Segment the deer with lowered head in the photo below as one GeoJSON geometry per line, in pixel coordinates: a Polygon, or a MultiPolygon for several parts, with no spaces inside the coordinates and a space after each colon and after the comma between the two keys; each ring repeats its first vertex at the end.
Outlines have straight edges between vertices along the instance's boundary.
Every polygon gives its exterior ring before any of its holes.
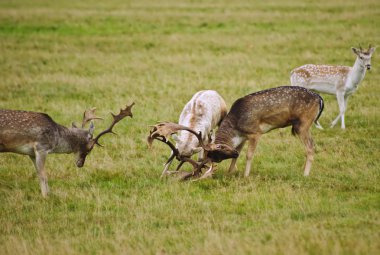
{"type": "MultiPolygon", "coordinates": [[[[185,106],[182,111],[179,118],[179,125],[185,126],[202,134],[200,138],[203,144],[208,144],[211,140],[211,133],[220,123],[227,113],[227,108],[224,100],[215,90],[204,90],[196,93],[185,106]]],[[[168,140],[162,141],[169,145],[172,150],[171,154],[164,167],[161,177],[162,177],[170,172],[168,170],[174,158],[177,158],[180,162],[175,172],[177,172],[184,162],[196,163],[191,158],[192,155],[199,152],[199,159],[203,159],[203,149],[199,143],[199,140],[192,134],[186,131],[179,130],[178,135],[173,134],[172,138],[176,141],[176,145],[170,144],[168,140]]]]}
{"type": "Polygon", "coordinates": [[[264,134],[274,129],[292,126],[292,133],[299,136],[305,147],[306,151],[306,160],[304,168],[304,175],[308,176],[310,172],[313,160],[314,151],[312,138],[310,132],[311,125],[318,120],[323,110],[324,105],[323,100],[319,95],[311,91],[301,87],[284,86],[282,87],[274,88],[261,91],[243,97],[235,101],[216,133],[215,141],[209,144],[203,144],[200,139],[201,135],[200,133],[186,127],[172,123],[165,122],[157,124],[151,132],[151,137],[157,139],[164,139],[171,134],[185,129],[199,139],[201,145],[204,149],[207,156],[202,162],[193,163],[193,172],[189,176],[199,175],[206,164],[211,163],[208,169],[201,178],[210,177],[214,171],[214,162],[220,162],[226,159],[233,158],[229,170],[233,171],[235,168],[236,161],[246,141],[248,141],[247,161],[244,176],[249,176],[253,155],[260,137],[264,134]]]}
{"type": "Polygon", "coordinates": [[[79,128],[74,125],[70,128],[65,127],[57,123],[48,115],[44,113],[25,111],[0,109],[0,152],[8,152],[26,155],[30,157],[34,164],[39,178],[42,195],[46,197],[49,192],[48,180],[44,165],[48,154],[55,153],[76,153],[76,167],[83,167],[87,155],[91,152],[95,145],[101,146],[98,141],[104,135],[108,133],[113,133],[112,129],[116,123],[128,116],[133,117],[131,110],[134,103],[124,109],[117,115],[112,114],[113,120],[110,126],[93,138],[94,128],[94,123],[90,120],[101,119],[95,115],[95,108],[85,111],[82,123],[82,128],[79,128]],[[91,121],[89,129],[84,129],[85,125],[91,121]]]}
{"type": "MultiPolygon", "coordinates": [[[[353,94],[357,90],[359,85],[364,78],[366,71],[371,69],[371,58],[376,48],[369,45],[368,49],[364,51],[361,47],[358,49],[352,47],[352,50],[356,56],[356,60],[353,67],[345,66],[319,65],[309,64],[296,68],[292,70],[290,78],[292,86],[299,86],[314,90],[318,92],[334,95],[336,96],[339,107],[339,115],[331,122],[331,127],[335,127],[340,118],[341,122],[341,128],[345,130],[345,121],[344,116],[347,109],[347,104],[349,96],[353,94]]],[[[322,130],[322,127],[317,121],[316,126],[322,130]]]]}

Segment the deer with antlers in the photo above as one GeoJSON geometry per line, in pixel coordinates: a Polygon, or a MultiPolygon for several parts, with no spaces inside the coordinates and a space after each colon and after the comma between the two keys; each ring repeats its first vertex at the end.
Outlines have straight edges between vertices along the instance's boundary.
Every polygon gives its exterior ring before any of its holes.
{"type": "Polygon", "coordinates": [[[108,133],[113,133],[112,129],[116,123],[128,116],[133,117],[131,110],[134,103],[123,109],[116,115],[112,114],[113,120],[110,126],[93,138],[94,129],[94,125],[91,120],[102,119],[95,115],[95,108],[85,111],[82,123],[82,128],[79,128],[74,125],[70,128],[65,127],[55,122],[51,117],[44,113],[24,111],[0,109],[0,152],[8,152],[26,155],[30,157],[34,164],[39,178],[42,195],[46,197],[49,192],[48,180],[44,165],[48,154],[55,153],[77,153],[76,163],[77,167],[83,167],[87,155],[91,152],[95,145],[100,145],[99,140],[102,136],[108,133]],[[89,130],[84,129],[85,125],[91,121],[89,130]]]}
{"type": "Polygon", "coordinates": [[[274,88],[261,91],[243,97],[235,101],[227,115],[223,120],[219,128],[216,133],[215,141],[209,144],[203,144],[201,141],[201,134],[195,130],[173,123],[165,122],[155,125],[151,131],[150,138],[152,142],[155,139],[166,142],[168,136],[181,130],[185,130],[193,134],[198,138],[200,143],[207,155],[203,161],[199,162],[190,162],[193,166],[193,172],[186,177],[199,175],[204,167],[208,168],[201,178],[210,177],[214,171],[214,162],[220,162],[226,159],[232,159],[229,171],[234,171],[237,158],[246,141],[248,141],[248,149],[246,166],[244,176],[249,176],[253,155],[260,137],[264,134],[274,129],[292,126],[292,133],[299,136],[305,147],[307,156],[304,168],[304,176],[309,175],[313,159],[313,143],[310,131],[311,125],[318,120],[323,110],[324,105],[323,100],[319,95],[311,91],[301,87],[284,86],[282,87],[274,88]],[[207,166],[208,162],[212,165],[207,166]]]}
{"type": "Polygon", "coordinates": [[[227,113],[227,108],[224,100],[215,90],[204,90],[196,93],[186,105],[181,113],[179,120],[179,125],[181,125],[197,132],[201,132],[201,136],[197,137],[186,131],[178,130],[178,137],[174,133],[172,137],[176,142],[175,147],[167,138],[161,141],[169,145],[172,150],[171,154],[164,167],[161,177],[165,176],[166,174],[171,173],[168,170],[174,158],[178,159],[180,163],[174,173],[177,173],[183,163],[188,162],[192,163],[194,166],[194,162],[191,158],[192,155],[199,152],[199,160],[204,157],[203,147],[198,143],[207,144],[211,141],[211,133],[220,123],[227,113]]]}
{"type": "MultiPolygon", "coordinates": [[[[343,66],[319,65],[309,64],[296,68],[292,70],[290,78],[292,86],[299,86],[314,90],[318,92],[334,95],[336,96],[339,107],[339,115],[331,122],[331,127],[335,127],[340,118],[341,122],[341,128],[345,130],[345,121],[344,117],[347,107],[347,103],[349,96],[353,94],[357,90],[359,85],[364,78],[366,71],[371,69],[371,58],[376,48],[369,45],[368,49],[364,51],[361,47],[358,49],[352,47],[352,50],[356,56],[356,60],[353,67],[343,66]]],[[[322,127],[317,121],[316,126],[322,130],[322,127]]]]}

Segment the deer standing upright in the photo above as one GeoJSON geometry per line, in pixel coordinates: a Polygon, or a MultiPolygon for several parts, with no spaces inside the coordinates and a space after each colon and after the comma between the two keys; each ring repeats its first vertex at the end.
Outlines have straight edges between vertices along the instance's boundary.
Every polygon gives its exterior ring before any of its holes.
{"type": "Polygon", "coordinates": [[[31,158],[37,171],[40,182],[41,193],[45,197],[49,192],[49,188],[44,165],[47,155],[51,153],[77,153],[77,158],[76,163],[77,167],[82,167],[88,154],[89,154],[96,144],[100,145],[98,141],[100,137],[107,133],[113,133],[112,129],[114,125],[122,119],[128,116],[132,117],[131,109],[134,104],[129,105],[117,115],[113,115],[113,121],[108,129],[103,131],[93,138],[94,126],[92,121],[88,130],[83,129],[86,123],[94,119],[100,119],[94,115],[94,108],[85,112],[82,124],[82,128],[78,128],[74,125],[70,129],[56,123],[47,114],[43,113],[13,110],[0,110],[0,152],[8,152],[27,155],[31,158]]]}
{"type": "Polygon", "coordinates": [[[231,158],[233,159],[230,166],[229,171],[234,170],[237,158],[246,141],[248,141],[248,149],[246,166],[244,175],[248,176],[250,172],[253,155],[260,137],[264,134],[274,129],[292,126],[292,133],[299,136],[305,147],[307,156],[304,168],[304,175],[308,176],[312,165],[314,152],[312,138],[310,132],[311,125],[318,120],[323,110],[324,105],[323,100],[319,95],[311,91],[301,87],[284,86],[265,90],[248,95],[237,100],[232,106],[216,133],[215,142],[208,144],[202,144],[200,137],[200,133],[185,127],[171,123],[161,123],[155,126],[151,133],[152,139],[163,139],[169,135],[180,130],[186,130],[196,135],[205,151],[208,158],[198,164],[193,164],[194,168],[194,175],[199,174],[201,170],[207,163],[211,162],[211,166],[201,178],[205,178],[211,176],[214,170],[213,163],[231,158]]]}
{"type": "MultiPolygon", "coordinates": [[[[308,64],[294,69],[291,72],[290,80],[292,86],[299,86],[314,90],[318,92],[334,95],[336,96],[339,107],[339,115],[331,122],[331,127],[334,127],[341,118],[341,128],[345,129],[345,121],[344,117],[347,107],[348,97],[354,93],[357,90],[360,83],[364,78],[366,71],[371,69],[371,59],[372,55],[376,48],[369,46],[368,50],[365,50],[353,48],[352,49],[356,56],[356,60],[353,67],[343,66],[321,65],[308,64]]],[[[317,121],[317,127],[322,129],[322,127],[317,121]]]]}

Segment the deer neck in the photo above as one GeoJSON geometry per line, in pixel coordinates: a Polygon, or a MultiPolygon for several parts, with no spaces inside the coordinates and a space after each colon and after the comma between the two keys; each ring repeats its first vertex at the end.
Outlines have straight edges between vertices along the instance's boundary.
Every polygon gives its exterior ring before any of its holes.
{"type": "Polygon", "coordinates": [[[77,132],[75,132],[75,129],[63,127],[64,126],[60,126],[58,130],[59,135],[57,135],[56,144],[55,149],[51,152],[56,153],[71,153],[78,152],[80,148],[81,147],[79,146],[85,142],[85,138],[77,132]]]}
{"type": "Polygon", "coordinates": [[[358,57],[357,57],[353,67],[352,68],[349,75],[348,80],[349,82],[348,87],[352,88],[356,88],[364,78],[366,71],[366,70],[365,66],[361,64],[361,62],[358,57]]]}
{"type": "Polygon", "coordinates": [[[218,144],[223,144],[233,148],[236,149],[245,139],[234,127],[233,122],[229,119],[227,118],[223,120],[223,121],[216,133],[215,142],[213,143],[218,144]]]}

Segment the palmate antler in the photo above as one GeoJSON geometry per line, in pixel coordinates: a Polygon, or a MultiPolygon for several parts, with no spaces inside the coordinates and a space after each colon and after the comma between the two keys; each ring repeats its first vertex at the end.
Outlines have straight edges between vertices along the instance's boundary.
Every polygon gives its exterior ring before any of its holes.
{"type": "Polygon", "coordinates": [[[105,130],[99,133],[93,140],[93,144],[98,144],[96,145],[102,146],[98,141],[100,137],[108,133],[112,133],[115,134],[112,130],[115,125],[116,124],[123,119],[128,116],[132,118],[133,116],[131,109],[135,103],[133,102],[130,106],[127,105],[125,109],[121,109],[119,114],[118,115],[114,115],[112,112],[111,115],[113,116],[113,120],[110,126],[105,130]]]}
{"type": "Polygon", "coordinates": [[[167,165],[176,157],[180,162],[176,170],[177,172],[185,162],[189,162],[193,167],[193,172],[188,175],[184,176],[183,179],[186,179],[192,176],[197,176],[209,161],[208,159],[201,161],[203,162],[198,162],[194,160],[189,157],[182,157],[177,149],[168,139],[169,136],[182,130],[185,130],[195,135],[199,141],[199,145],[205,148],[202,138],[202,132],[197,132],[185,126],[170,122],[161,122],[155,125],[154,125],[147,139],[149,146],[151,146],[154,140],[160,141],[166,144],[170,147],[172,151],[171,155],[165,164],[165,170],[167,165]]]}
{"type": "Polygon", "coordinates": [[[86,110],[83,115],[82,126],[83,129],[87,123],[92,120],[99,119],[99,120],[103,120],[103,118],[97,117],[95,114],[95,112],[96,108],[94,107],[90,109],[88,109],[86,110]]]}

